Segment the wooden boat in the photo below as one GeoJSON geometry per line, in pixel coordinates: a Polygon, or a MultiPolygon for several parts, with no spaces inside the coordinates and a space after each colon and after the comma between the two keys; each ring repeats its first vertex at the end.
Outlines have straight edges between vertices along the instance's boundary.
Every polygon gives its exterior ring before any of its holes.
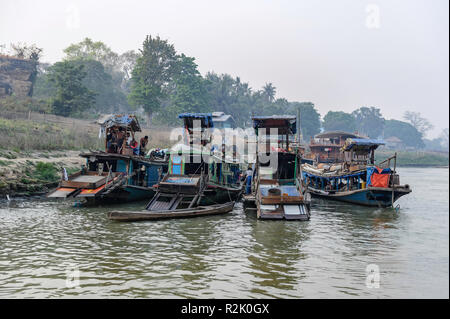
{"type": "Polygon", "coordinates": [[[206,206],[199,206],[194,208],[190,208],[173,210],[168,210],[150,211],[146,210],[134,212],[120,211],[112,211],[108,213],[108,218],[111,220],[127,222],[135,221],[156,220],[176,218],[188,218],[202,216],[206,216],[224,214],[228,213],[232,211],[234,207],[235,201],[226,203],[206,206]]]}
{"type": "MultiPolygon", "coordinates": [[[[71,198],[84,199],[91,204],[114,201],[125,202],[152,198],[156,192],[154,187],[162,178],[167,171],[168,165],[167,159],[139,155],[139,152],[133,151],[124,139],[119,147],[124,149],[121,153],[113,152],[111,147],[105,138],[106,152],[100,151],[81,153],[80,156],[86,158],[86,163],[79,172],[68,176],[63,173],[58,187],[46,196],[50,198],[71,198]]],[[[135,132],[141,131],[138,121],[133,115],[114,115],[101,122],[101,129],[108,134],[120,128],[125,136],[129,131],[134,140],[135,132]]]]}
{"type": "Polygon", "coordinates": [[[399,176],[396,172],[396,154],[375,166],[374,161],[374,152],[377,147],[385,142],[377,140],[349,138],[341,149],[342,157],[346,161],[333,165],[325,165],[318,163],[311,165],[306,164],[302,165],[303,178],[312,196],[333,200],[336,200],[360,205],[376,207],[389,207],[394,206],[395,201],[402,196],[409,194],[411,191],[410,185],[400,185],[400,181],[399,176]],[[393,160],[393,171],[390,167],[393,160]]]}
{"type": "Polygon", "coordinates": [[[252,185],[247,185],[246,193],[244,196],[244,208],[246,212],[256,212],[259,219],[280,219],[305,221],[310,219],[310,204],[311,198],[307,191],[303,186],[301,180],[302,175],[300,170],[301,164],[301,154],[299,149],[294,149],[289,145],[290,135],[295,134],[296,130],[296,116],[267,116],[262,117],[252,117],[253,125],[257,135],[259,129],[266,129],[266,135],[259,137],[266,140],[271,139],[269,130],[274,128],[278,129],[275,147],[272,142],[270,151],[276,163],[268,162],[262,159],[262,154],[268,150],[259,149],[263,144],[258,142],[258,151],[256,165],[252,173],[251,179],[246,180],[252,185]]]}
{"type": "Polygon", "coordinates": [[[242,191],[242,185],[240,181],[240,165],[237,159],[228,158],[220,152],[213,153],[207,146],[211,140],[211,136],[208,135],[207,130],[213,127],[212,115],[208,113],[183,113],[178,116],[184,120],[184,127],[187,133],[183,142],[173,146],[168,153],[169,157],[168,173],[156,186],[156,193],[147,206],[147,210],[151,211],[158,210],[174,210],[219,204],[238,200],[242,191]],[[198,144],[194,143],[194,120],[198,120],[201,137],[198,144]]]}

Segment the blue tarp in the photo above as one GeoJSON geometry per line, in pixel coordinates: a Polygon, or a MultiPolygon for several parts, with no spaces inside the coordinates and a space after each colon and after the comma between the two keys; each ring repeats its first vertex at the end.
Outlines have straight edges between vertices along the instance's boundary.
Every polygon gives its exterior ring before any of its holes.
{"type": "Polygon", "coordinates": [[[332,179],[341,178],[356,177],[360,176],[366,173],[367,172],[361,172],[353,174],[350,174],[338,176],[323,176],[311,174],[312,173],[303,172],[303,176],[306,177],[322,178],[327,180],[332,179]]]}
{"type": "Polygon", "coordinates": [[[194,119],[204,119],[204,123],[209,127],[213,127],[213,121],[212,114],[210,113],[183,113],[178,115],[179,118],[183,118],[183,119],[187,118],[194,119]]]}

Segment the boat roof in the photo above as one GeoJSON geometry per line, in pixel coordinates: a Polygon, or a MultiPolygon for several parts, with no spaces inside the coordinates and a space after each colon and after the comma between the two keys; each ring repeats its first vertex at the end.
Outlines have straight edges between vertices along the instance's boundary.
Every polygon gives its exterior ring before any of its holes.
{"type": "Polygon", "coordinates": [[[106,128],[115,127],[120,127],[129,128],[136,132],[140,132],[142,130],[141,129],[140,125],[136,116],[132,114],[109,114],[104,116],[97,120],[97,123],[106,128]]]}
{"type": "Polygon", "coordinates": [[[355,133],[351,133],[343,131],[328,131],[326,132],[320,133],[314,136],[314,138],[335,138],[339,137],[352,138],[359,138],[363,137],[355,133]]]}
{"type": "Polygon", "coordinates": [[[213,121],[216,122],[224,122],[231,118],[232,120],[232,116],[224,113],[225,112],[212,112],[213,121]]]}
{"type": "Polygon", "coordinates": [[[185,125],[190,126],[188,127],[193,127],[193,120],[200,119],[202,127],[210,127],[210,128],[214,127],[213,121],[213,117],[211,113],[182,113],[178,115],[179,118],[184,119],[185,125]]]}
{"type": "Polygon", "coordinates": [[[341,150],[343,151],[347,151],[354,150],[363,151],[367,150],[367,151],[378,148],[378,146],[386,144],[383,140],[375,139],[352,138],[351,138],[348,138],[345,143],[341,150]]]}
{"type": "Polygon", "coordinates": [[[271,116],[253,116],[252,119],[253,123],[253,127],[256,131],[260,128],[276,128],[279,130],[279,134],[296,134],[296,116],[290,115],[273,115],[271,116]]]}

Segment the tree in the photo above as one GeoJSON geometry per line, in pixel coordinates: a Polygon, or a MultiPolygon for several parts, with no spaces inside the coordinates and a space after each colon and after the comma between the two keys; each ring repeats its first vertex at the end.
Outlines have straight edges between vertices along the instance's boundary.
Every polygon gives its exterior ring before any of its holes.
{"type": "Polygon", "coordinates": [[[354,116],[351,114],[340,111],[329,111],[325,116],[323,120],[323,126],[325,131],[333,131],[338,130],[348,132],[354,132],[356,129],[356,124],[354,116]]]}
{"type": "Polygon", "coordinates": [[[209,105],[209,96],[207,88],[207,80],[203,79],[198,70],[195,62],[195,58],[188,57],[183,54],[177,58],[178,59],[175,67],[176,71],[173,77],[173,83],[168,101],[163,103],[159,118],[166,123],[174,123],[177,118],[177,114],[184,112],[203,112],[208,111],[209,105]]]}
{"type": "Polygon", "coordinates": [[[290,102],[286,113],[294,115],[297,115],[297,110],[299,110],[300,116],[300,126],[303,138],[306,141],[312,137],[320,132],[321,123],[320,122],[320,115],[315,108],[314,104],[310,102],[290,102]]]}
{"type": "MultiPolygon", "coordinates": [[[[111,76],[111,80],[117,91],[123,91],[123,94],[129,93],[131,71],[136,61],[138,54],[132,50],[124,53],[120,55],[113,51],[104,43],[100,41],[93,41],[89,38],[85,38],[84,40],[78,43],[72,44],[65,49],[64,51],[66,55],[64,59],[71,61],[89,61],[91,60],[100,62],[104,66],[104,71],[111,76]]],[[[130,106],[125,102],[127,108],[130,106]]],[[[124,103],[122,100],[120,104],[124,103]]]]}
{"type": "Polygon", "coordinates": [[[86,75],[83,65],[77,65],[72,62],[66,61],[55,63],[51,68],[49,75],[49,80],[54,83],[56,90],[55,96],[51,100],[50,104],[52,109],[55,114],[65,116],[73,115],[78,116],[85,110],[92,106],[95,101],[95,94],[86,88],[82,82],[86,75]]]}
{"type": "Polygon", "coordinates": [[[153,113],[158,111],[161,104],[161,100],[167,96],[167,89],[169,84],[172,79],[174,72],[174,67],[177,61],[175,47],[171,44],[169,44],[167,40],[163,40],[158,36],[154,38],[148,35],[144,41],[142,49],[140,49],[140,55],[132,72],[132,77],[131,92],[129,96],[129,100],[132,105],[143,108],[151,121],[153,113]]]}
{"type": "Polygon", "coordinates": [[[274,87],[272,83],[266,83],[263,88],[262,91],[263,95],[267,97],[267,99],[271,102],[273,102],[274,99],[276,94],[276,87],[274,87]]]}
{"type": "Polygon", "coordinates": [[[385,121],[381,114],[380,109],[373,107],[362,107],[351,113],[355,118],[356,128],[360,134],[368,135],[371,138],[378,138],[382,134],[384,126],[385,121]]]}
{"type": "Polygon", "coordinates": [[[76,66],[82,65],[86,75],[82,82],[84,86],[95,94],[95,103],[92,108],[97,112],[106,113],[116,112],[128,110],[129,106],[125,94],[118,83],[114,83],[113,78],[110,73],[106,72],[103,64],[95,60],[89,59],[80,59],[72,62],[76,66]]]}
{"type": "Polygon", "coordinates": [[[32,60],[36,62],[37,63],[42,55],[43,50],[42,48],[38,48],[35,44],[29,45],[25,44],[27,43],[21,43],[19,42],[15,44],[13,43],[10,44],[11,49],[10,52],[11,55],[19,58],[32,60]]]}
{"type": "Polygon", "coordinates": [[[414,126],[422,135],[423,136],[425,136],[426,132],[433,128],[433,126],[427,119],[423,118],[419,112],[415,112],[407,111],[404,114],[403,118],[414,126]]]}
{"type": "Polygon", "coordinates": [[[407,146],[418,148],[423,148],[425,145],[420,132],[414,127],[409,123],[404,122],[396,120],[386,120],[384,128],[384,137],[388,138],[393,136],[398,138],[407,146]]]}
{"type": "Polygon", "coordinates": [[[91,39],[86,37],[84,40],[76,44],[72,44],[63,51],[66,55],[65,60],[76,60],[80,59],[85,60],[95,60],[100,62],[107,68],[113,69],[117,64],[118,58],[119,60],[119,55],[111,50],[106,44],[100,41],[93,42],[91,39]]]}
{"type": "MultiPolygon", "coordinates": [[[[72,65],[77,66],[82,65],[85,76],[82,81],[82,84],[96,95],[95,103],[92,107],[91,112],[107,113],[123,111],[127,111],[129,107],[125,93],[119,86],[114,83],[111,75],[107,73],[102,63],[92,59],[79,59],[68,61],[72,65]]],[[[55,83],[49,80],[51,67],[44,65],[42,65],[38,73],[35,89],[35,97],[46,99],[50,98],[56,94],[56,90],[55,83]]]]}
{"type": "Polygon", "coordinates": [[[447,149],[448,151],[449,147],[449,130],[450,129],[447,128],[443,129],[440,135],[440,139],[442,140],[442,144],[443,148],[447,149]]]}
{"type": "Polygon", "coordinates": [[[132,74],[132,70],[133,70],[136,64],[139,54],[133,50],[130,50],[125,52],[119,56],[118,63],[120,69],[123,74],[123,76],[122,89],[128,93],[129,93],[130,89],[130,85],[129,85],[132,74]]]}

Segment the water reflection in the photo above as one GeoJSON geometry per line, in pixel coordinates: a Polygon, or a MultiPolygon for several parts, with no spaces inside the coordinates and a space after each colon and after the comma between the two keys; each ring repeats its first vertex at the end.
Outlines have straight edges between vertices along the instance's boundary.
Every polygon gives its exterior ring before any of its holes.
{"type": "Polygon", "coordinates": [[[302,249],[303,242],[308,241],[310,230],[308,223],[300,222],[257,220],[255,218],[251,232],[252,237],[254,240],[249,251],[248,259],[250,263],[248,267],[250,269],[248,273],[255,277],[251,280],[255,286],[252,290],[253,293],[260,294],[270,297],[274,297],[274,289],[278,291],[277,294],[283,294],[287,296],[298,297],[297,293],[299,282],[306,277],[306,273],[302,266],[302,260],[306,259],[307,255],[302,249]]]}

